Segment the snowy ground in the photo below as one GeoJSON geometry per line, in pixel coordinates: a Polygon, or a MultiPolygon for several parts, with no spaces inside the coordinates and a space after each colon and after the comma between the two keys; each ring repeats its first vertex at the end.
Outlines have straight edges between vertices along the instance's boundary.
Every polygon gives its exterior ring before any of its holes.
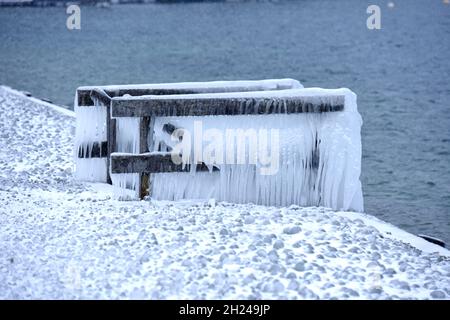
{"type": "Polygon", "coordinates": [[[154,299],[187,298],[245,299],[250,298],[284,299],[347,298],[387,299],[391,298],[450,299],[450,252],[372,217],[360,214],[342,212],[336,213],[324,208],[281,208],[209,202],[121,202],[111,199],[112,190],[108,185],[75,182],[72,176],[72,143],[74,120],[69,111],[62,113],[53,106],[30,99],[0,86],[0,298],[8,299],[47,298],[63,299],[78,298],[150,298],[154,299]]]}

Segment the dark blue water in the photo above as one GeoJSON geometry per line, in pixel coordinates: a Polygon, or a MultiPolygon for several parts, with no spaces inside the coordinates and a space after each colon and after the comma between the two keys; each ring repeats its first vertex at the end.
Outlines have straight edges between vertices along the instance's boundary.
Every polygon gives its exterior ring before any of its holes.
{"type": "Polygon", "coordinates": [[[71,104],[76,86],[84,85],[165,82],[228,79],[253,79],[291,77],[300,80],[305,86],[336,87],[349,87],[358,94],[359,109],[363,117],[363,182],[366,211],[414,233],[424,233],[443,238],[450,244],[450,7],[441,0],[396,0],[394,9],[388,8],[387,1],[332,1],[305,0],[273,3],[212,3],[161,5],[134,5],[114,6],[110,9],[81,7],[81,31],[67,31],[65,24],[67,15],[64,8],[0,8],[0,83],[67,105],[71,104]],[[366,8],[373,3],[380,5],[382,12],[382,30],[371,31],[366,28],[366,8]]]}

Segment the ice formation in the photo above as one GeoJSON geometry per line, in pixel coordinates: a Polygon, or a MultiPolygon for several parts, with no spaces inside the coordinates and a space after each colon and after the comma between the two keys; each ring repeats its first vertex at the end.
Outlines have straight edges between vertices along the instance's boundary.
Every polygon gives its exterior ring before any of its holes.
{"type": "MultiPolygon", "coordinates": [[[[101,86],[100,88],[107,91],[113,91],[141,89],[177,90],[197,90],[205,92],[235,92],[244,89],[248,91],[280,90],[285,89],[296,89],[303,88],[303,86],[298,80],[286,78],[286,79],[247,80],[229,81],[188,82],[172,83],[145,84],[137,85],[136,84],[126,85],[113,85],[101,86]]],[[[83,86],[78,88],[80,90],[91,90],[100,87],[96,86],[83,86]]]]}
{"type": "MultiPolygon", "coordinates": [[[[360,131],[362,120],[357,110],[356,95],[348,89],[328,90],[312,88],[292,91],[288,90],[283,94],[288,95],[292,93],[311,96],[311,99],[321,99],[341,95],[345,95],[345,104],[343,112],[228,116],[182,117],[161,117],[155,119],[154,151],[158,151],[161,140],[164,146],[173,143],[162,129],[165,123],[169,123],[190,133],[195,132],[194,121],[201,121],[203,132],[213,129],[226,135],[225,131],[233,128],[245,130],[254,128],[257,133],[260,129],[279,129],[279,167],[277,173],[273,175],[260,174],[261,163],[241,165],[223,164],[217,163],[215,157],[203,157],[204,164],[217,166],[220,171],[208,172],[168,173],[152,174],[152,197],[156,199],[177,200],[185,198],[213,198],[232,202],[282,206],[293,204],[305,206],[324,206],[339,210],[348,210],[363,211],[363,200],[360,180],[361,160],[361,146],[360,131]]],[[[257,148],[253,148],[246,142],[247,161],[254,158],[257,148]]],[[[190,163],[196,163],[193,143],[190,156],[184,156],[183,161],[190,163]]],[[[209,141],[202,140],[202,149],[207,148],[209,141]]],[[[223,158],[227,158],[227,149],[224,142],[223,158]]]]}
{"type": "MultiPolygon", "coordinates": [[[[106,141],[106,109],[100,102],[95,99],[94,106],[78,106],[78,97],[76,93],[74,104],[74,110],[76,114],[76,126],[74,156],[75,168],[75,177],[80,180],[96,182],[107,182],[106,172],[107,158],[91,158],[90,155],[94,144],[106,141]],[[80,152],[86,157],[81,158],[77,157],[80,152]]],[[[93,87],[86,86],[80,87],[77,89],[87,91],[98,88],[109,91],[118,92],[121,90],[144,89],[197,90],[211,92],[231,92],[239,89],[246,88],[246,90],[269,90],[295,88],[304,88],[297,80],[291,79],[268,79],[266,80],[244,81],[222,81],[200,82],[169,83],[157,84],[128,85],[93,87]]],[[[133,121],[138,120],[125,120],[117,119],[117,130],[122,131],[117,136],[117,151],[124,152],[137,153],[135,136],[127,131],[135,133],[133,121]],[[135,150],[130,145],[136,146],[135,150]]],[[[136,175],[114,175],[111,179],[113,180],[113,184],[120,189],[125,186],[134,190],[137,183],[136,175]]],[[[127,193],[126,189],[122,189],[122,192],[127,193]]]]}
{"type": "MultiPolygon", "coordinates": [[[[125,117],[116,119],[116,144],[117,152],[122,153],[131,153],[135,154],[139,153],[139,132],[140,118],[131,118],[125,117]]],[[[137,197],[137,192],[139,188],[139,174],[135,173],[129,173],[125,174],[111,174],[111,179],[114,186],[115,196],[121,200],[134,199],[137,197]]]]}
{"type": "MultiPolygon", "coordinates": [[[[213,198],[231,202],[283,206],[294,204],[305,206],[324,206],[339,210],[363,211],[363,200],[360,180],[361,162],[361,141],[360,132],[362,120],[357,110],[356,95],[348,89],[329,90],[316,88],[305,89],[297,82],[287,79],[276,85],[269,81],[262,86],[267,90],[282,87],[297,88],[285,90],[231,93],[232,89],[224,89],[224,93],[198,94],[203,97],[251,97],[275,99],[282,110],[284,98],[300,95],[312,102],[331,102],[335,96],[345,96],[344,110],[337,112],[286,114],[279,110],[280,114],[259,115],[185,117],[156,117],[154,125],[153,141],[149,144],[150,152],[169,151],[178,145],[162,128],[168,123],[187,132],[195,133],[195,123],[201,121],[203,132],[214,132],[225,137],[222,152],[222,159],[234,158],[239,139],[235,140],[235,148],[227,149],[227,130],[234,129],[246,132],[253,129],[259,138],[262,131],[268,138],[263,153],[278,155],[275,174],[262,174],[268,166],[255,154],[261,151],[260,141],[256,145],[242,137],[246,163],[225,163],[217,160],[217,152],[202,154],[202,160],[194,152],[198,142],[193,143],[189,152],[182,152],[184,165],[204,162],[212,172],[157,173],[151,175],[151,198],[168,200],[213,198]],[[272,132],[278,132],[276,148],[271,147],[272,132]]],[[[77,116],[76,149],[81,148],[85,153],[92,149],[92,143],[106,140],[105,119],[105,108],[95,102],[96,106],[84,107],[74,105],[77,116]]],[[[139,153],[139,118],[116,118],[116,152],[139,153]]],[[[106,158],[82,159],[76,158],[76,174],[79,179],[91,181],[106,181],[106,158]]],[[[113,174],[111,178],[119,198],[136,198],[139,181],[139,174],[113,174]]],[[[208,150],[211,141],[203,138],[200,143],[203,150],[208,150]]],[[[216,88],[223,86],[226,82],[204,83],[216,88]]],[[[190,88],[194,84],[179,84],[181,88],[190,88]]],[[[151,96],[155,99],[164,99],[170,96],[151,96]]],[[[250,84],[246,82],[236,82],[241,87],[250,84]]],[[[180,100],[190,95],[177,95],[180,100]]],[[[113,86],[107,90],[114,90],[113,86]]]]}
{"type": "Polygon", "coordinates": [[[78,106],[78,97],[75,95],[74,109],[76,114],[76,122],[75,145],[74,151],[75,169],[75,177],[80,180],[102,182],[106,181],[106,168],[107,162],[106,158],[92,158],[90,157],[94,144],[97,143],[101,145],[101,142],[106,140],[106,109],[98,100],[94,101],[94,106],[78,106]],[[79,151],[87,157],[78,158],[79,151]]]}

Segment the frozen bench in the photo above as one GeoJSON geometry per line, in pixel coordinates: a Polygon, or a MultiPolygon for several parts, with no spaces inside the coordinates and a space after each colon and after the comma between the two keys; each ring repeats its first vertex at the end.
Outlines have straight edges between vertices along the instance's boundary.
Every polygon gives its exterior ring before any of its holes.
{"type": "MultiPolygon", "coordinates": [[[[274,80],[274,82],[244,82],[220,82],[220,86],[190,83],[188,89],[177,84],[126,90],[113,87],[83,87],[78,90],[78,103],[86,104],[91,103],[97,108],[105,109],[105,140],[94,141],[89,144],[77,143],[78,160],[89,160],[99,156],[106,161],[105,176],[110,182],[110,176],[133,176],[133,182],[122,180],[117,184],[121,187],[135,189],[141,199],[153,192],[155,185],[165,187],[165,181],[173,188],[167,192],[169,198],[174,200],[191,195],[189,184],[195,177],[182,178],[178,175],[193,170],[190,165],[173,163],[170,152],[160,152],[152,145],[155,119],[163,117],[185,118],[212,116],[267,116],[277,114],[287,116],[306,114],[314,115],[329,114],[341,114],[331,117],[296,118],[299,126],[305,126],[305,122],[312,121],[313,134],[299,138],[299,144],[307,144],[309,148],[303,156],[298,157],[303,175],[309,175],[308,179],[284,173],[283,179],[289,180],[284,187],[283,195],[270,196],[270,200],[265,200],[259,195],[255,198],[247,192],[247,198],[227,193],[221,199],[238,202],[247,201],[264,204],[285,205],[294,203],[302,205],[322,205],[338,209],[350,209],[359,211],[363,209],[361,186],[359,179],[361,155],[360,134],[361,119],[357,111],[355,94],[346,89],[331,90],[321,89],[303,89],[299,83],[292,80],[274,80]],[[179,184],[172,176],[183,179],[185,191],[178,194],[172,190],[179,184]],[[297,184],[304,186],[299,192],[297,184]]],[[[209,171],[212,167],[207,163],[195,163],[195,171],[209,171]]],[[[251,182],[256,194],[268,193],[263,186],[251,182]]],[[[253,179],[244,173],[243,179],[253,179]]],[[[210,187],[215,188],[215,181],[210,183],[210,187]]],[[[201,183],[196,182],[196,188],[201,188],[201,183]]],[[[94,172],[99,170],[100,166],[94,166],[94,172]]],[[[175,129],[169,127],[168,134],[175,129]]],[[[217,167],[211,171],[221,171],[217,167]]],[[[155,196],[163,195],[158,191],[155,196]]]]}

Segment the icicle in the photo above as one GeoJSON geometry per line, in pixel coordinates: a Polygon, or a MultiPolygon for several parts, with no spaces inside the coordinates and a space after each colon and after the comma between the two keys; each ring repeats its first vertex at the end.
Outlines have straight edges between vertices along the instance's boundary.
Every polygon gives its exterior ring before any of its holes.
{"type": "Polygon", "coordinates": [[[94,143],[101,145],[102,141],[106,141],[106,108],[97,101],[94,101],[94,106],[78,106],[78,97],[76,93],[74,104],[74,108],[76,115],[76,127],[74,153],[75,173],[75,177],[80,180],[102,182],[106,182],[106,158],[91,158],[91,154],[94,143]],[[79,151],[88,157],[82,158],[78,158],[79,151]]]}
{"type": "MultiPolygon", "coordinates": [[[[117,152],[130,153],[136,154],[139,153],[139,132],[140,118],[129,118],[125,117],[123,118],[116,118],[116,144],[117,152]]],[[[139,174],[132,173],[130,174],[111,174],[111,178],[114,189],[115,197],[121,200],[132,200],[138,198],[139,182],[139,174]]]]}
{"type": "MultiPolygon", "coordinates": [[[[257,131],[262,128],[280,130],[280,155],[278,172],[274,175],[261,175],[259,170],[262,166],[258,163],[241,165],[219,164],[220,172],[163,173],[153,175],[153,198],[158,199],[177,200],[187,198],[206,198],[213,197],[219,200],[241,203],[251,202],[266,205],[286,206],[292,204],[307,206],[324,206],[339,210],[347,210],[364,211],[360,179],[361,153],[361,145],[360,130],[362,123],[356,104],[356,95],[347,89],[330,90],[316,89],[303,89],[311,102],[319,101],[333,103],[328,96],[345,95],[345,111],[338,112],[287,114],[286,100],[281,97],[266,104],[265,109],[276,108],[281,114],[261,115],[186,117],[162,117],[155,120],[154,144],[156,149],[159,141],[163,141],[172,147],[177,143],[169,139],[166,133],[162,132],[163,124],[170,123],[194,133],[194,121],[201,120],[204,136],[212,128],[224,134],[223,158],[227,158],[225,136],[227,129],[253,129],[257,131]]],[[[246,143],[246,160],[252,159],[254,155],[250,144],[246,143]]],[[[194,163],[192,154],[189,158],[189,164],[194,163]]],[[[203,151],[210,142],[203,142],[203,151]]],[[[194,142],[190,153],[194,153],[194,142]]],[[[245,109],[245,105],[240,106],[245,109]]]]}

